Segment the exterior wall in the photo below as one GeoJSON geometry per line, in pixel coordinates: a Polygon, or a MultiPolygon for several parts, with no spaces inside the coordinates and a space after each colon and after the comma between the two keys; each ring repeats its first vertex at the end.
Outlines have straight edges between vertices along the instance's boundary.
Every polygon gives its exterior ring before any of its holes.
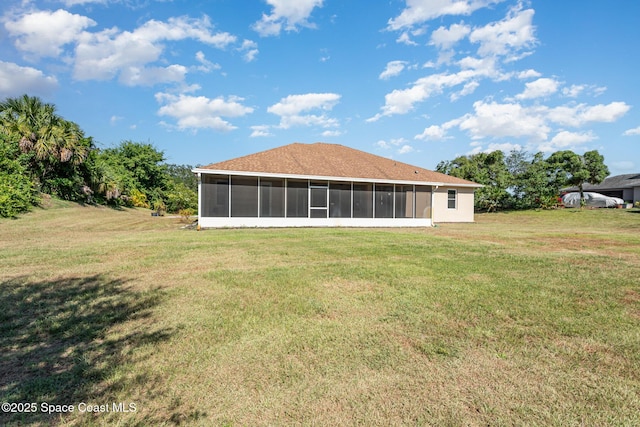
{"type": "Polygon", "coordinates": [[[640,201],[640,187],[634,187],[634,192],[633,201],[634,203],[640,201]]]}
{"type": "Polygon", "coordinates": [[[432,217],[433,223],[460,222],[474,222],[474,188],[462,188],[439,186],[433,193],[433,215],[432,217]],[[456,190],[456,208],[452,209],[448,207],[448,190],[456,190]]]}
{"type": "Polygon", "coordinates": [[[269,227],[379,227],[429,227],[433,224],[430,218],[319,218],[238,218],[226,217],[222,218],[204,217],[199,217],[199,224],[201,228],[212,228],[269,227]]]}

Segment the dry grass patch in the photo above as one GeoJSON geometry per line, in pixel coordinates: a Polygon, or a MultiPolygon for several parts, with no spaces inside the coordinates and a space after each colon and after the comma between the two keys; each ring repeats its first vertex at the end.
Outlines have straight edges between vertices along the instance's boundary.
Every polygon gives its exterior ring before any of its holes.
{"type": "Polygon", "coordinates": [[[179,219],[151,217],[148,211],[82,207],[53,200],[51,208],[36,211],[20,219],[0,221],[0,317],[1,321],[0,399],[67,403],[136,402],[136,413],[30,415],[0,414],[0,424],[83,425],[640,425],[640,338],[638,331],[640,296],[640,216],[620,210],[532,212],[479,215],[475,224],[444,224],[432,229],[257,229],[186,231],[179,219]]]}

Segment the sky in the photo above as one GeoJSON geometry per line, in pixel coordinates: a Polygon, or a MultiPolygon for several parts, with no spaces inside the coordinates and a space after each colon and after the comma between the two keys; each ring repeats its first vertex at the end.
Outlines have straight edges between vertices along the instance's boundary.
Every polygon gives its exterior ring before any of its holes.
{"type": "Polygon", "coordinates": [[[640,172],[640,24],[640,0],[561,0],[38,0],[3,0],[0,10],[0,99],[27,94],[56,105],[58,114],[76,123],[103,149],[127,140],[153,144],[171,164],[205,165],[297,142],[324,142],[340,144],[432,170],[441,161],[481,152],[523,150],[529,153],[572,150],[580,154],[594,149],[603,154],[612,174],[640,172]]]}

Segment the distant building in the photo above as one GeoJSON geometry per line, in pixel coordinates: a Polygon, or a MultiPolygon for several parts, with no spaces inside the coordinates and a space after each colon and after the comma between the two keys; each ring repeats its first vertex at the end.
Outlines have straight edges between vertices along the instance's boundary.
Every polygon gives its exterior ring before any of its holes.
{"type": "Polygon", "coordinates": [[[194,169],[198,177],[199,225],[204,228],[229,227],[295,227],[299,226],[396,227],[430,226],[437,222],[474,222],[474,190],[482,186],[476,183],[367,153],[340,145],[323,143],[305,144],[295,143],[254,154],[194,169]]]}
{"type": "MultiPolygon", "coordinates": [[[[635,173],[607,177],[602,183],[596,185],[588,184],[583,184],[583,190],[586,191],[599,193],[607,196],[620,198],[629,203],[635,203],[640,201],[640,173],[635,173]]],[[[571,188],[565,189],[565,191],[578,191],[578,187],[573,187],[571,188]]]]}

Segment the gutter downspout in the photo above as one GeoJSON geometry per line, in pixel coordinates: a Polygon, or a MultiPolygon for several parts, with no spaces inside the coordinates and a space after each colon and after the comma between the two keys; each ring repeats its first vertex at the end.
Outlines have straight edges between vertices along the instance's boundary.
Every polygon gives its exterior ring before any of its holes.
{"type": "Polygon", "coordinates": [[[432,187],[431,198],[431,211],[432,227],[436,227],[435,220],[434,221],[435,213],[435,193],[438,189],[439,187],[440,186],[436,185],[432,187]]]}

